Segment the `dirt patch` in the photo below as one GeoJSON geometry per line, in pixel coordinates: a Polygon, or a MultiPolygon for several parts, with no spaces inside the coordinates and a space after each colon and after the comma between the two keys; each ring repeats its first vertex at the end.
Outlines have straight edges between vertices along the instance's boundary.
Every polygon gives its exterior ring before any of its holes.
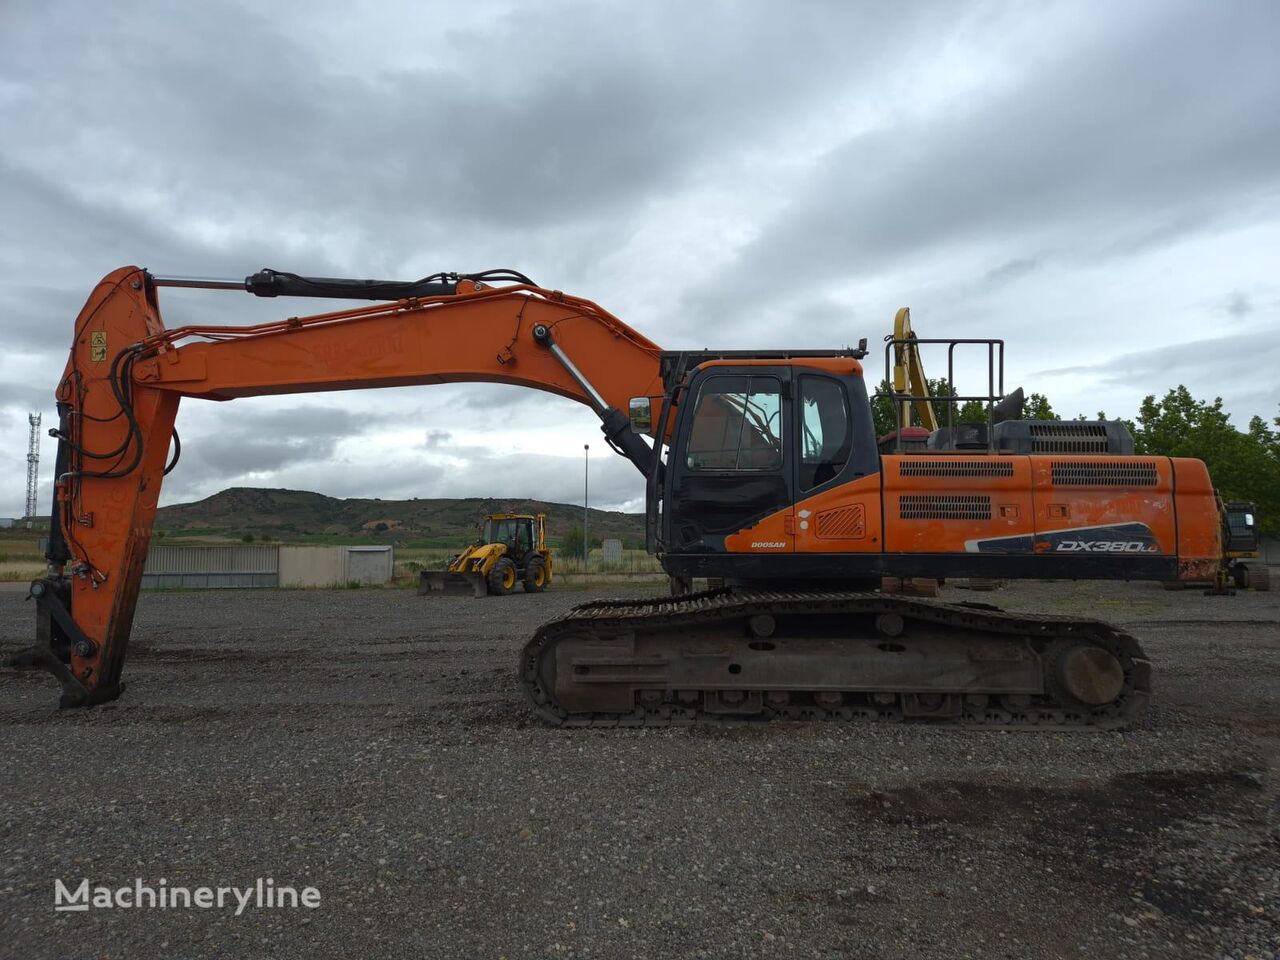
{"type": "Polygon", "coordinates": [[[1101,780],[1083,780],[1069,784],[1031,784],[1002,781],[934,780],[856,794],[847,801],[854,818],[912,830],[948,829],[981,840],[984,844],[1017,849],[1027,861],[1043,864],[1059,876],[1084,885],[1105,883],[1115,891],[1118,903],[1131,902],[1150,908],[1183,925],[1200,928],[1252,923],[1260,918],[1258,899],[1230,887],[1228,862],[1215,863],[1213,856],[1190,857],[1170,855],[1169,840],[1174,836],[1184,837],[1191,851],[1214,835],[1205,825],[1257,830],[1257,842],[1263,854],[1268,841],[1280,839],[1280,833],[1266,834],[1274,802],[1265,796],[1267,772],[1248,761],[1218,770],[1166,770],[1116,774],[1101,780]],[[1202,868],[1191,872],[1180,868],[1186,860],[1202,868]]]}

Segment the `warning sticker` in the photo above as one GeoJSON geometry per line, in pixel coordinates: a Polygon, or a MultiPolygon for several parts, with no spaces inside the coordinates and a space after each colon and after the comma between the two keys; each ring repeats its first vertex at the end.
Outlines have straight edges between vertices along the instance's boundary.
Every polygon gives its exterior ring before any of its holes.
{"type": "Polygon", "coordinates": [[[106,360],[107,344],[107,335],[105,331],[99,331],[95,332],[91,332],[90,350],[90,359],[94,362],[100,362],[106,360]]]}

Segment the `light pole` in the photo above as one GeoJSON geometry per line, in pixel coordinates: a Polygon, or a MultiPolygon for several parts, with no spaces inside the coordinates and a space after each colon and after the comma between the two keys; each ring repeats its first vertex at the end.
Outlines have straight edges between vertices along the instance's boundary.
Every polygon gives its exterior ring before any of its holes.
{"type": "Polygon", "coordinates": [[[588,572],[589,564],[588,510],[589,496],[589,444],[584,444],[584,518],[583,531],[584,573],[588,572]]]}

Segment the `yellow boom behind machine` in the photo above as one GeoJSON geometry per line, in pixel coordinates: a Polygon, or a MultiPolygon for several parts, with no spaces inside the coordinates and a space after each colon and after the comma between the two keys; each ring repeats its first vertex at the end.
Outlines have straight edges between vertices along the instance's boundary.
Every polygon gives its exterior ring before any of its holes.
{"type": "Polygon", "coordinates": [[[476,597],[512,593],[520,583],[527,593],[541,592],[552,581],[553,567],[551,554],[545,543],[545,515],[490,514],[481,521],[479,540],[451,559],[445,571],[421,571],[418,593],[471,594],[476,597]]]}

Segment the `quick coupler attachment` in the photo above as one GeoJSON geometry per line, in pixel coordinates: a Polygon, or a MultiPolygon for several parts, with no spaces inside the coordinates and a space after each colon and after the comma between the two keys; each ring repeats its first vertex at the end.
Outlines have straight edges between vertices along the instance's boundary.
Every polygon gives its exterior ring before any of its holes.
{"type": "Polygon", "coordinates": [[[92,657],[98,650],[98,645],[83,633],[69,613],[70,581],[60,578],[42,578],[31,582],[27,599],[36,601],[36,641],[34,645],[18,652],[8,661],[7,666],[16,669],[46,670],[57,679],[62,689],[59,706],[63,708],[87,706],[116,699],[124,689],[124,683],[100,684],[89,690],[72,672],[71,657],[92,657]]]}

